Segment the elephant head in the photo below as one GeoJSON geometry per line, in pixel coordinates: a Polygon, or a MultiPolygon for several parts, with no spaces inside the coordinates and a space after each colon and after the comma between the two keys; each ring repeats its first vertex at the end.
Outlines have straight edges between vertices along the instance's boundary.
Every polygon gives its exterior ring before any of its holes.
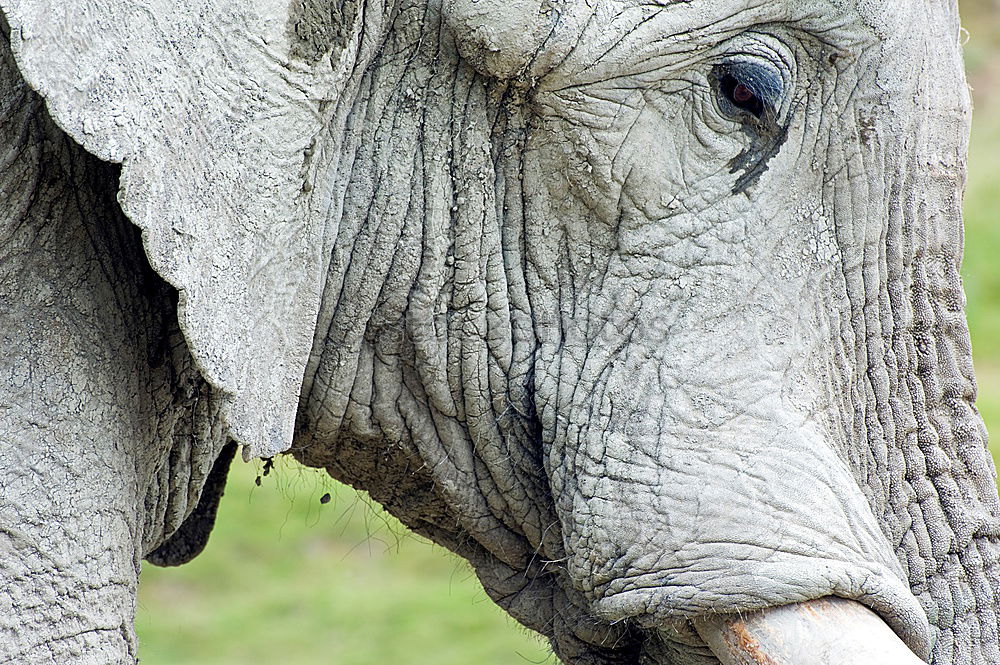
{"type": "Polygon", "coordinates": [[[147,3],[1,0],[6,39],[0,71],[1,192],[1,326],[0,465],[0,569],[12,594],[0,614],[0,647],[24,661],[127,662],[136,655],[131,619],[137,562],[183,563],[203,546],[236,443],[248,458],[286,452],[372,494],[409,527],[469,559],[490,596],[520,622],[549,636],[565,663],[730,664],[731,636],[757,625],[732,618],[755,615],[767,632],[783,619],[831,608],[822,632],[865,647],[860,625],[874,625],[892,649],[942,665],[1000,663],[996,591],[1000,586],[1000,507],[975,392],[961,281],[961,202],[970,101],[962,72],[957,10],[953,1],[732,0],[384,0],[147,3]]]}

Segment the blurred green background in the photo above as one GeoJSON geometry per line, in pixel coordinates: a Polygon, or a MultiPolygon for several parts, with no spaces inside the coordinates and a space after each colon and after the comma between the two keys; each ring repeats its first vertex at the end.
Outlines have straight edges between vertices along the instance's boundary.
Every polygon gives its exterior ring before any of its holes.
{"type": "MultiPolygon", "coordinates": [[[[390,663],[413,665],[502,665],[555,662],[544,641],[516,625],[488,600],[466,564],[411,534],[353,490],[335,484],[326,474],[282,463],[256,486],[260,465],[235,462],[210,547],[194,562],[176,569],[160,569],[144,564],[136,623],[142,665],[245,665],[249,663],[296,665],[372,665],[390,663]],[[320,498],[329,491],[334,500],[322,505],[320,498]]],[[[1000,0],[961,0],[963,19],[970,33],[965,55],[976,104],[966,205],[966,258],[964,269],[976,366],[980,385],[979,405],[991,431],[1000,429],[1000,0]]]]}

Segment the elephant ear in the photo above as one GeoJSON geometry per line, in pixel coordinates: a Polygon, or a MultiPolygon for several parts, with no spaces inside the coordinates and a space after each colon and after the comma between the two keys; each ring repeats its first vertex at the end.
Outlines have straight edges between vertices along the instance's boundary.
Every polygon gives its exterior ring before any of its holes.
{"type": "Polygon", "coordinates": [[[203,376],[227,396],[226,420],[232,438],[245,445],[246,456],[270,456],[289,447],[305,365],[311,348],[322,280],[323,221],[304,214],[311,145],[321,128],[319,107],[335,93],[337,58],[328,57],[336,39],[350,40],[352,26],[343,26],[323,43],[321,32],[305,30],[309,42],[302,46],[302,1],[150,0],[139,3],[121,0],[0,0],[10,27],[12,48],[24,78],[45,98],[51,116],[76,142],[101,159],[122,164],[119,201],[126,215],[141,229],[151,267],[179,291],[179,322],[203,376]]]}

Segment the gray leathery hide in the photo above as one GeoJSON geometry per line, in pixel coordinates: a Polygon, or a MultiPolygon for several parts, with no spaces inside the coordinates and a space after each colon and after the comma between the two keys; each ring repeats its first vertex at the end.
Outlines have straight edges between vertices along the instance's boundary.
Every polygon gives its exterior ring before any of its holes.
{"type": "Polygon", "coordinates": [[[134,609],[139,560],[174,532],[198,503],[205,480],[225,441],[221,412],[223,400],[196,369],[176,320],[177,293],[150,268],[137,229],[123,214],[118,203],[119,169],[88,154],[52,121],[41,98],[20,78],[4,30],[0,36],[0,261],[0,471],[0,587],[0,660],[15,662],[119,663],[135,661],[134,609]]]}
{"type": "Polygon", "coordinates": [[[158,566],[178,566],[190,561],[204,550],[214,525],[219,505],[223,495],[230,466],[238,446],[233,442],[229,442],[222,450],[212,467],[203,487],[200,498],[194,509],[185,519],[174,534],[146,556],[146,560],[158,566]]]}
{"type": "MultiPolygon", "coordinates": [[[[246,456],[289,452],[372,495],[411,528],[469,559],[491,597],[520,622],[547,635],[566,663],[716,664],[688,619],[836,593],[872,606],[914,650],[942,665],[1000,663],[995,592],[1000,586],[1000,510],[975,391],[960,279],[960,202],[969,101],[961,78],[955,3],[760,2],[735,10],[725,2],[422,2],[258,2],[156,3],[156,11],[85,12],[79,3],[2,0],[18,66],[67,135],[103,161],[121,163],[120,210],[139,228],[150,265],[176,292],[158,286],[171,358],[169,428],[178,425],[179,441],[209,441],[188,478],[174,478],[189,448],[162,444],[145,500],[149,525],[139,553],[167,561],[181,560],[203,539],[218,485],[208,470],[228,436],[246,445],[246,456]],[[731,57],[761,61],[784,77],[783,142],[764,151],[708,94],[712,68],[731,57]],[[741,189],[730,166],[740,154],[768,158],[741,189]],[[484,9],[526,11],[493,24],[484,9]],[[193,507],[207,481],[204,513],[193,507]]],[[[43,114],[49,136],[64,137],[43,114]]]]}
{"type": "MultiPolygon", "coordinates": [[[[628,351],[614,333],[633,341],[628,298],[609,299],[591,329],[607,336],[571,339],[566,332],[588,311],[575,297],[589,287],[588,270],[607,276],[609,264],[565,266],[575,247],[615,242],[621,176],[599,158],[602,143],[574,144],[574,135],[604,116],[582,112],[564,127],[557,123],[603,95],[657,85],[655,75],[635,67],[634,80],[614,85],[621,58],[599,59],[612,48],[655,51],[657,23],[640,19],[643,9],[619,2],[588,22],[590,7],[568,2],[546,44],[571,57],[539,57],[522,79],[496,80],[482,62],[463,63],[432,4],[400,3],[379,56],[361,78],[354,105],[333,110],[332,126],[344,128],[340,151],[314,166],[338,174],[323,185],[338,227],[300,413],[294,456],[370,493],[408,526],[472,560],[488,593],[523,623],[553,637],[556,650],[567,662],[715,663],[683,615],[711,609],[695,603],[670,619],[615,620],[595,617],[594,593],[566,566],[568,541],[580,559],[594,550],[575,544],[567,530],[577,528],[555,502],[613,475],[576,477],[554,490],[552,477],[602,458],[596,453],[565,458],[554,443],[600,425],[598,406],[553,395],[553,379],[588,353],[599,370],[601,355],[628,351]],[[607,36],[563,48],[558,25],[607,36]],[[619,42],[613,26],[631,16],[618,5],[635,9],[635,31],[619,42]],[[542,95],[548,90],[573,100],[563,111],[542,95]],[[567,210],[582,218],[607,214],[607,222],[574,225],[567,210]],[[560,203],[574,196],[586,201],[579,209],[560,203]],[[538,157],[543,137],[555,156],[538,157]]],[[[906,72],[890,93],[900,109],[884,129],[858,129],[852,112],[803,126],[804,99],[795,101],[797,139],[784,144],[755,184],[736,196],[751,200],[769,189],[796,196],[778,181],[802,145],[827,146],[833,179],[797,212],[805,224],[831,224],[831,229],[798,231],[827,271],[823,288],[803,289],[803,298],[822,294],[819,332],[837,334],[795,362],[830,383],[814,389],[829,415],[815,420],[829,434],[819,468],[836,468],[832,500],[859,512],[847,518],[871,546],[872,568],[857,568],[827,590],[873,605],[917,651],[932,649],[938,663],[999,662],[992,589],[998,580],[997,499],[983,431],[974,410],[967,333],[961,320],[957,198],[964,146],[962,96],[951,110],[902,109],[958,69],[955,45],[942,36],[919,66],[894,63],[889,37],[913,36],[904,12],[864,5],[836,30],[803,9],[802,29],[840,39],[827,52],[821,39],[792,52],[827,78],[808,83],[828,104],[849,109],[857,88],[833,85],[854,67],[872,77],[882,66],[906,72]],[[893,141],[928,129],[933,113],[946,119],[924,145],[947,146],[948,154],[923,155],[893,141]],[[923,185],[916,166],[931,160],[948,166],[923,185]],[[832,143],[821,132],[862,139],[860,154],[853,143],[832,143]],[[940,462],[936,472],[924,470],[928,451],[940,462]],[[949,440],[950,422],[961,422],[959,439],[949,440]],[[952,414],[923,421],[937,407],[952,414]],[[931,338],[939,356],[925,360],[931,338]]],[[[642,527],[641,508],[652,501],[638,498],[609,508],[610,524],[625,515],[642,527]]],[[[787,339],[790,323],[780,313],[760,323],[765,339],[787,339]]],[[[958,25],[943,5],[920,25],[958,25]]],[[[821,179],[824,154],[793,167],[821,179]]],[[[650,588],[647,612],[661,618],[670,611],[650,588]]],[[[748,22],[767,24],[776,5],[762,3],[748,22]]],[[[886,101],[875,96],[857,110],[864,119],[886,101]]],[[[820,531],[834,520],[815,515],[804,520],[820,531]]],[[[733,14],[724,28],[738,33],[744,19],[733,14]]],[[[710,50],[708,30],[688,40],[710,50]]],[[[638,181],[628,196],[657,190],[638,181]]],[[[679,3],[675,12],[697,13],[694,3],[679,3]]],[[[646,376],[635,373],[632,385],[645,386],[646,376]]],[[[803,63],[798,91],[808,87],[803,63]]],[[[806,576],[820,569],[803,559],[806,576]]],[[[574,381],[558,385],[572,396],[574,381]]],[[[798,257],[789,270],[805,269],[798,257]]]]}

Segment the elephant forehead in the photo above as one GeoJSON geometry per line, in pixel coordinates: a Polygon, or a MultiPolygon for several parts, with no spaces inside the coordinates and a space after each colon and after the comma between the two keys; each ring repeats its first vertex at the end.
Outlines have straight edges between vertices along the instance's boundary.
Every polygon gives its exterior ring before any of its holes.
{"type": "Polygon", "coordinates": [[[863,0],[808,0],[802,3],[783,0],[758,0],[754,2],[735,2],[731,0],[712,0],[644,2],[617,0],[602,3],[572,2],[563,6],[557,27],[535,63],[534,73],[541,78],[541,88],[553,89],[646,72],[672,64],[683,63],[743,32],[757,28],[791,27],[817,35],[826,46],[841,55],[854,55],[890,40],[900,42],[894,47],[918,54],[921,33],[936,33],[939,29],[928,26],[927,7],[908,0],[897,3],[874,3],[863,0]]]}

